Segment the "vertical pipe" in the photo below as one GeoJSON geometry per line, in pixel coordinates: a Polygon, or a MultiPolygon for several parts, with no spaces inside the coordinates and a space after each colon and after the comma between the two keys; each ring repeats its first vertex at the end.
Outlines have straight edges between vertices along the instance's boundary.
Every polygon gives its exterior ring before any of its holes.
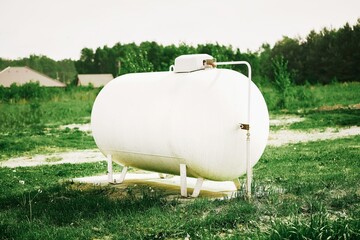
{"type": "MultiPolygon", "coordinates": [[[[250,198],[251,196],[251,191],[252,173],[252,169],[250,159],[250,131],[251,130],[247,129],[246,138],[246,173],[247,177],[246,186],[247,197],[250,198]]],[[[247,66],[248,70],[248,110],[247,123],[250,129],[251,124],[250,123],[250,113],[251,93],[251,82],[252,74],[251,67],[249,63],[245,61],[234,61],[232,62],[219,62],[215,64],[218,65],[236,65],[243,64],[247,66]]]]}
{"type": "Polygon", "coordinates": [[[248,77],[249,75],[248,82],[248,121],[249,127],[247,130],[246,146],[247,150],[246,158],[247,166],[247,188],[246,186],[247,197],[249,198],[251,197],[251,193],[252,173],[252,169],[250,159],[250,128],[251,124],[250,123],[251,119],[250,119],[251,91],[251,81],[252,76],[251,69],[250,65],[246,65],[248,66],[248,77]]]}
{"type": "Polygon", "coordinates": [[[250,198],[251,196],[251,192],[252,174],[252,169],[250,159],[250,133],[248,129],[247,131],[246,148],[247,148],[246,153],[246,172],[247,177],[246,184],[246,189],[247,197],[250,198]]]}

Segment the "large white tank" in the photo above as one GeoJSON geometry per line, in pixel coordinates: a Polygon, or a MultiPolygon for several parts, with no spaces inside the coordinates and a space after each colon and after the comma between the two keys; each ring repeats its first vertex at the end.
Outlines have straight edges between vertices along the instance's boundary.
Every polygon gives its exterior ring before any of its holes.
{"type": "MultiPolygon", "coordinates": [[[[145,170],[180,175],[179,164],[186,164],[188,176],[199,177],[211,180],[223,181],[236,179],[246,172],[246,131],[240,129],[239,124],[248,122],[248,87],[249,81],[247,77],[235,71],[227,69],[210,68],[191,72],[182,73],[170,71],[166,72],[138,73],[122,75],[111,81],[101,90],[96,99],[92,110],[91,121],[93,136],[98,147],[105,156],[111,155],[113,161],[125,166],[129,166],[145,170]]],[[[250,157],[251,167],[255,165],[261,156],[267,143],[269,128],[269,117],[267,107],[263,97],[256,85],[251,82],[250,121],[251,142],[250,149],[250,157]]]]}

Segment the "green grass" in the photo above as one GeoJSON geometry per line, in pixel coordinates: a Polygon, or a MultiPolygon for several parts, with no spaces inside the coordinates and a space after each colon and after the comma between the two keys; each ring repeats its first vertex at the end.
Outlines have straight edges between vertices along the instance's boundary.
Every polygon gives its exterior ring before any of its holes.
{"type": "MultiPolygon", "coordinates": [[[[158,188],[151,189],[143,185],[135,185],[124,188],[117,188],[75,183],[71,181],[72,178],[106,173],[106,163],[67,164],[47,166],[10,168],[0,168],[0,239],[183,239],[187,237],[191,239],[360,239],[360,147],[360,135],[341,139],[286,145],[281,147],[267,147],[259,163],[254,167],[253,197],[250,201],[246,200],[244,189],[239,191],[236,198],[221,200],[201,199],[185,200],[167,196],[158,188]]],[[[96,147],[91,135],[75,129],[59,129],[61,125],[75,123],[88,123],[93,102],[98,91],[90,88],[73,88],[48,92],[35,88],[37,94],[23,95],[22,89],[7,93],[7,100],[0,103],[0,161],[11,157],[78,149],[87,149],[96,147]]],[[[291,108],[284,110],[276,108],[277,100],[276,92],[269,88],[264,90],[272,114],[292,113],[304,117],[305,121],[292,124],[286,128],[305,130],[333,127],[337,128],[359,125],[359,109],[348,107],[360,103],[360,85],[356,83],[340,84],[336,83],[326,86],[297,86],[295,92],[301,94],[288,100],[291,108]],[[304,97],[313,96],[313,100],[304,103],[300,101],[304,97]]]]}
{"type": "Polygon", "coordinates": [[[11,98],[8,102],[0,102],[0,161],[12,157],[26,155],[28,156],[39,153],[46,153],[64,151],[76,149],[84,149],[97,148],[91,135],[75,129],[67,129],[61,130],[58,126],[75,123],[89,123],[92,105],[99,90],[88,88],[71,88],[69,89],[56,90],[52,95],[48,93],[42,98],[22,99],[24,98],[16,99],[11,98]]]}
{"type": "Polygon", "coordinates": [[[0,168],[0,183],[2,187],[0,202],[0,230],[4,239],[42,239],[46,238],[65,239],[184,239],[187,235],[194,239],[236,239],[240,238],[261,239],[305,239],[357,239],[360,235],[360,184],[359,180],[360,164],[358,160],[360,135],[349,138],[290,145],[277,148],[267,148],[264,155],[254,169],[253,200],[247,201],[242,190],[235,199],[221,200],[198,199],[184,203],[178,199],[169,199],[156,188],[154,192],[143,186],[133,186],[132,190],[73,183],[65,179],[106,172],[106,162],[74,165],[44,166],[12,169],[0,168]],[[134,190],[141,194],[133,194],[134,190]]]}
{"type": "Polygon", "coordinates": [[[335,83],[327,85],[323,85],[309,86],[310,90],[317,99],[317,106],[329,106],[342,105],[346,106],[360,103],[360,96],[359,92],[360,86],[360,82],[351,82],[347,83],[335,83]]]}
{"type": "Polygon", "coordinates": [[[68,128],[64,130],[57,130],[53,129],[49,131],[27,132],[17,133],[2,135],[2,138],[0,138],[0,161],[7,159],[11,157],[22,156],[30,156],[35,154],[48,153],[52,153],[56,152],[67,151],[78,149],[93,149],[97,147],[91,135],[87,133],[80,131],[77,129],[68,129],[68,128]]]}
{"type": "Polygon", "coordinates": [[[290,125],[290,129],[299,129],[303,130],[307,129],[322,128],[330,127],[334,128],[343,127],[356,126],[360,126],[360,109],[335,109],[337,110],[326,111],[322,111],[316,110],[310,111],[305,114],[301,114],[301,116],[305,117],[305,121],[294,123],[290,125]]]}
{"type": "Polygon", "coordinates": [[[348,83],[335,83],[323,86],[324,85],[319,85],[291,86],[291,94],[285,99],[287,107],[286,109],[280,109],[279,106],[280,98],[279,94],[271,85],[267,84],[260,88],[263,94],[269,109],[273,113],[295,113],[302,112],[316,108],[336,106],[343,106],[345,107],[354,105],[360,103],[360,82],[350,82],[348,83]]]}

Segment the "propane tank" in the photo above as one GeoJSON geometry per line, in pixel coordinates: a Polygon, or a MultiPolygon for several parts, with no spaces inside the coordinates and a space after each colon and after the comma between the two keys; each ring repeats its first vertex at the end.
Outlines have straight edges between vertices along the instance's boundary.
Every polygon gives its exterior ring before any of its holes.
{"type": "Polygon", "coordinates": [[[164,72],[133,73],[120,76],[108,83],[99,93],[94,103],[91,116],[91,121],[93,136],[98,147],[105,156],[111,156],[111,160],[119,164],[146,170],[177,175],[181,174],[179,165],[186,165],[186,174],[189,176],[219,181],[233,180],[247,172],[247,156],[251,168],[255,165],[263,153],[267,142],[269,130],[269,117],[267,107],[263,97],[256,85],[242,74],[233,70],[216,68],[214,59],[210,56],[205,54],[179,56],[175,61],[172,71],[164,72]],[[246,144],[251,131],[251,146],[246,144]]]}

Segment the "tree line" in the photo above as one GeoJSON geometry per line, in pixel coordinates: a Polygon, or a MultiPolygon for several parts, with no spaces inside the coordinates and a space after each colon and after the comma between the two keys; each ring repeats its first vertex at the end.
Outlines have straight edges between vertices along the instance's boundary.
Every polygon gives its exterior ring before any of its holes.
{"type": "Polygon", "coordinates": [[[65,59],[60,61],[56,61],[45,56],[30,55],[30,56],[25,58],[14,60],[4,59],[0,58],[0,71],[10,66],[27,66],[41,73],[43,73],[52,78],[68,84],[76,77],[77,73],[75,66],[75,61],[69,59],[65,59]]]}
{"type": "MultiPolygon", "coordinates": [[[[288,69],[291,74],[293,81],[298,84],[303,84],[307,82],[312,83],[320,83],[325,84],[334,81],[344,82],[349,81],[360,81],[360,18],[355,25],[351,27],[347,22],[344,26],[337,30],[324,28],[319,32],[311,31],[305,39],[284,37],[282,40],[277,42],[273,48],[266,45],[260,55],[260,59],[266,60],[282,57],[288,62],[288,69]]],[[[264,68],[263,75],[272,78],[272,70],[264,68]]]]}
{"type": "MultiPolygon", "coordinates": [[[[133,72],[162,71],[167,71],[176,57],[184,54],[205,53],[212,55],[219,61],[226,61],[245,60],[252,64],[253,74],[256,78],[272,82],[276,81],[276,69],[281,62],[289,74],[292,83],[299,84],[325,84],[335,81],[343,82],[350,81],[360,81],[360,18],[354,26],[347,23],[339,29],[323,29],[319,32],[311,31],[304,39],[284,37],[272,47],[268,44],[263,44],[259,50],[254,52],[242,52],[237,48],[216,43],[199,44],[195,46],[183,43],[178,45],[169,45],[165,46],[152,41],[143,42],[139,44],[131,43],[124,44],[118,43],[112,47],[104,46],[96,49],[82,48],[80,59],[76,60],[67,59],[59,61],[55,61],[45,56],[32,55],[28,58],[14,60],[0,59],[0,70],[10,66],[27,66],[68,84],[75,81],[77,74],[111,73],[115,76],[133,72]]],[[[246,71],[242,66],[234,66],[235,70],[246,71]]]]}

